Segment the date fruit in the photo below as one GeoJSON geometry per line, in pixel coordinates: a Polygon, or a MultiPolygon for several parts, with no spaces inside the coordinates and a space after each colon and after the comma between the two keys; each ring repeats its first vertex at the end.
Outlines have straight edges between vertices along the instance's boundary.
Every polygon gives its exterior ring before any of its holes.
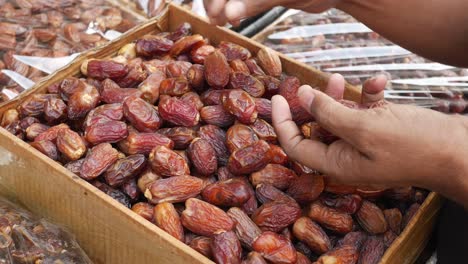
{"type": "Polygon", "coordinates": [[[195,197],[200,194],[203,188],[203,182],[201,179],[191,176],[178,176],[164,179],[160,179],[153,182],[148,188],[145,192],[145,196],[150,202],[155,204],[160,203],[166,202],[173,203],[183,202],[190,198],[195,197]]]}
{"type": "Polygon", "coordinates": [[[258,137],[250,127],[242,124],[237,124],[232,126],[227,130],[226,137],[226,144],[228,148],[231,153],[237,150],[241,149],[250,145],[258,141],[258,137]]]}
{"type": "Polygon", "coordinates": [[[269,164],[262,169],[258,171],[251,174],[250,178],[253,185],[256,186],[259,184],[270,184],[277,188],[281,190],[286,190],[291,184],[294,180],[298,178],[295,172],[281,165],[275,164],[269,164]]]}
{"type": "Polygon", "coordinates": [[[252,221],[246,213],[239,208],[235,207],[231,207],[227,213],[235,223],[235,227],[234,230],[242,245],[252,250],[252,244],[256,239],[262,232],[258,226],[252,221]]]}
{"type": "Polygon", "coordinates": [[[145,168],[146,164],[146,159],[144,155],[140,154],[135,154],[118,160],[105,172],[104,177],[107,183],[112,187],[116,187],[120,186],[129,180],[135,177],[145,168]]]}
{"type": "Polygon", "coordinates": [[[298,204],[292,200],[278,200],[263,204],[262,206],[258,208],[252,216],[252,220],[256,223],[258,227],[264,231],[268,231],[279,232],[284,228],[295,222],[301,215],[301,210],[298,204]]]}
{"type": "Polygon", "coordinates": [[[272,263],[277,264],[283,263],[287,264],[291,264],[296,263],[297,258],[297,254],[295,249],[291,242],[287,239],[282,236],[270,231],[266,231],[261,234],[255,241],[252,246],[255,251],[260,253],[265,259],[272,263]]]}
{"type": "Polygon", "coordinates": [[[119,157],[119,152],[113,148],[111,144],[107,143],[101,143],[90,150],[83,163],[81,167],[80,173],[80,177],[84,178],[86,180],[92,180],[96,178],[108,169],[119,157]]]}
{"type": "Polygon", "coordinates": [[[375,204],[368,201],[364,200],[360,208],[355,215],[358,222],[363,229],[372,234],[381,234],[388,230],[388,225],[384,215],[381,209],[375,204]]]}
{"type": "Polygon", "coordinates": [[[180,99],[175,97],[169,97],[165,96],[160,98],[159,108],[159,112],[162,118],[167,121],[175,125],[181,126],[190,127],[196,126],[199,122],[200,118],[200,114],[196,108],[191,104],[187,103],[180,99]]]}
{"type": "Polygon", "coordinates": [[[141,132],[154,132],[159,129],[162,124],[162,120],[159,115],[157,110],[151,105],[142,99],[140,98],[128,97],[123,103],[123,112],[125,117],[135,128],[141,132]]]}
{"type": "Polygon", "coordinates": [[[294,179],[291,183],[286,192],[288,194],[298,202],[298,203],[305,204],[312,202],[317,199],[324,189],[324,183],[323,176],[319,175],[310,175],[304,174],[299,177],[294,179]]]}
{"type": "Polygon", "coordinates": [[[197,173],[204,176],[208,176],[214,174],[217,170],[217,164],[218,164],[216,156],[216,152],[212,145],[207,140],[199,138],[195,138],[190,144],[187,150],[188,157],[189,157],[191,162],[197,173]]]}
{"type": "Polygon", "coordinates": [[[207,82],[212,88],[217,89],[221,89],[227,86],[228,82],[229,82],[230,68],[226,58],[219,50],[216,50],[207,56],[206,56],[204,64],[205,68],[205,78],[207,82]]]}
{"type": "Polygon", "coordinates": [[[181,223],[179,215],[176,210],[173,204],[167,202],[163,202],[158,204],[154,208],[154,221],[156,225],[168,233],[175,238],[181,241],[184,241],[184,232],[183,227],[181,223]]]}
{"type": "Polygon", "coordinates": [[[317,201],[311,204],[308,212],[308,216],[313,220],[324,226],[324,227],[333,231],[339,234],[346,234],[352,231],[353,227],[353,220],[351,216],[345,213],[340,212],[335,209],[326,207],[321,202],[317,201]]]}
{"type": "Polygon", "coordinates": [[[223,207],[240,206],[244,204],[251,197],[250,193],[248,189],[248,184],[244,179],[234,178],[223,181],[216,182],[207,186],[202,192],[202,196],[204,200],[214,205],[223,207]]]}
{"type": "Polygon", "coordinates": [[[182,217],[181,217],[183,226],[194,233],[197,234],[210,237],[221,231],[231,231],[234,227],[234,223],[228,215],[222,210],[215,206],[203,201],[194,198],[190,198],[185,202],[186,208],[182,213],[182,217]]]}
{"type": "Polygon", "coordinates": [[[270,149],[269,144],[262,140],[260,140],[248,146],[238,150],[234,151],[231,155],[228,162],[228,168],[233,174],[238,175],[248,174],[260,170],[266,166],[271,159],[269,151],[270,149]]]}
{"type": "Polygon", "coordinates": [[[167,177],[174,176],[178,176],[189,175],[190,173],[189,167],[185,159],[181,156],[172,150],[164,146],[156,146],[151,152],[149,156],[149,163],[156,174],[167,177]]]}
{"type": "Polygon", "coordinates": [[[221,231],[214,234],[211,244],[211,250],[213,255],[213,259],[220,264],[241,264],[242,249],[239,241],[236,235],[233,231],[221,231]]]}
{"type": "Polygon", "coordinates": [[[87,149],[85,144],[83,140],[78,133],[75,132],[68,128],[63,128],[58,131],[57,138],[57,148],[67,159],[72,161],[80,159],[85,153],[87,149]]]}
{"type": "Polygon", "coordinates": [[[247,125],[252,124],[256,121],[258,114],[256,107],[255,102],[250,95],[242,90],[231,90],[228,92],[224,93],[223,108],[229,113],[233,115],[242,123],[247,125]]]}
{"type": "Polygon", "coordinates": [[[294,236],[304,243],[317,254],[322,254],[328,252],[332,248],[330,240],[328,236],[320,226],[309,218],[307,217],[301,217],[294,223],[293,228],[293,232],[294,236]]]}

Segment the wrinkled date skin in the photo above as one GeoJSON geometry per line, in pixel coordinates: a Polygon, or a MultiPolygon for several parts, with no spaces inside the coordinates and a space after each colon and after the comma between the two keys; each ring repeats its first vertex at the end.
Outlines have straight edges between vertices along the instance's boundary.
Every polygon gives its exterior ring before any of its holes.
{"type": "Polygon", "coordinates": [[[156,109],[151,105],[142,99],[138,98],[129,97],[124,101],[123,106],[123,112],[125,117],[135,128],[141,132],[153,132],[160,128],[162,124],[162,120],[159,115],[156,109]]]}
{"type": "MultiPolygon", "coordinates": [[[[320,264],[336,263],[351,264],[356,263],[359,257],[359,251],[355,248],[352,246],[344,246],[342,247],[336,248],[328,252],[320,257],[315,263],[320,264]]],[[[368,262],[363,262],[366,263],[368,262]]]]}
{"type": "Polygon", "coordinates": [[[259,184],[270,184],[279,189],[284,190],[288,188],[292,182],[298,178],[295,172],[281,165],[275,164],[269,164],[261,170],[260,170],[251,174],[250,178],[253,185],[256,186],[259,184]]]}
{"type": "Polygon", "coordinates": [[[183,127],[172,127],[174,128],[169,128],[159,129],[157,132],[166,136],[174,142],[174,149],[182,150],[186,149],[195,138],[196,138],[197,134],[195,130],[191,128],[183,127]]]}
{"type": "Polygon", "coordinates": [[[132,211],[149,221],[153,221],[154,213],[154,206],[148,203],[143,202],[139,202],[139,203],[134,204],[131,209],[132,211]]]}
{"type": "Polygon", "coordinates": [[[168,202],[173,203],[182,202],[190,198],[197,196],[202,191],[203,187],[203,182],[201,179],[191,176],[178,176],[164,179],[160,179],[155,181],[149,185],[148,189],[145,191],[145,195],[151,203],[158,204],[156,203],[168,202]]]}
{"type": "Polygon", "coordinates": [[[100,80],[103,80],[107,78],[115,80],[123,77],[127,75],[129,71],[128,67],[121,63],[110,60],[91,60],[87,62],[87,76],[100,80]]]}
{"type": "Polygon", "coordinates": [[[265,88],[262,82],[248,73],[240,72],[232,72],[230,78],[230,87],[233,89],[242,89],[253,97],[261,97],[265,92],[265,88]]]}
{"type": "Polygon", "coordinates": [[[173,97],[161,97],[159,105],[159,112],[162,118],[167,121],[175,125],[181,126],[190,127],[196,126],[199,122],[200,118],[200,114],[196,108],[192,105],[183,101],[180,99],[173,97]]]}
{"type": "Polygon", "coordinates": [[[184,232],[183,227],[181,223],[179,215],[176,210],[173,204],[165,202],[160,203],[154,207],[154,221],[156,225],[171,235],[175,238],[181,241],[184,241],[184,232]]]}
{"type": "Polygon", "coordinates": [[[379,234],[383,233],[388,230],[388,225],[384,215],[381,209],[376,205],[368,201],[363,201],[362,205],[356,214],[356,218],[359,223],[363,229],[372,234],[379,234]]]}
{"type": "Polygon", "coordinates": [[[225,231],[231,231],[234,227],[234,223],[230,217],[222,210],[215,206],[208,203],[194,198],[186,200],[185,204],[186,208],[182,213],[182,217],[181,217],[183,226],[194,233],[204,236],[210,237],[218,232],[225,231]]]}
{"type": "Polygon", "coordinates": [[[199,138],[195,138],[190,144],[187,150],[188,151],[188,155],[190,159],[193,166],[198,173],[202,175],[207,176],[214,174],[217,170],[217,166],[218,164],[216,156],[216,152],[211,144],[207,140],[199,138]]]}
{"type": "Polygon", "coordinates": [[[87,113],[96,107],[99,102],[100,96],[98,91],[95,87],[90,85],[86,85],[72,94],[68,102],[68,107],[67,111],[69,119],[74,120],[85,117],[87,113]]]}
{"type": "Polygon", "coordinates": [[[357,211],[361,206],[362,202],[362,198],[358,195],[353,194],[349,194],[349,195],[338,196],[328,195],[321,198],[322,203],[327,206],[334,208],[338,210],[349,214],[353,214],[357,212],[357,211]]]}
{"type": "Polygon", "coordinates": [[[235,178],[233,179],[229,179],[224,181],[220,181],[209,185],[203,190],[202,195],[203,199],[208,202],[215,205],[224,207],[239,206],[243,205],[250,197],[251,195],[248,189],[248,183],[242,179],[235,178]]]}
{"type": "Polygon", "coordinates": [[[259,207],[256,211],[252,216],[252,220],[264,231],[268,231],[279,232],[284,228],[295,222],[301,215],[301,210],[298,204],[291,200],[280,200],[266,203],[259,207]]]}
{"type": "Polygon", "coordinates": [[[353,225],[353,220],[351,216],[345,213],[340,212],[336,210],[325,206],[321,203],[317,201],[311,204],[308,212],[308,216],[313,220],[321,224],[325,227],[339,234],[346,234],[352,231],[353,225]]]}
{"type": "Polygon", "coordinates": [[[174,146],[174,142],[167,137],[159,133],[139,133],[135,131],[131,131],[128,136],[124,140],[120,141],[118,145],[121,150],[126,154],[130,155],[137,154],[142,154],[146,155],[150,154],[153,149],[158,146],[163,146],[171,150],[174,146]]]}
{"type": "Polygon", "coordinates": [[[78,133],[75,132],[68,128],[63,128],[58,131],[57,138],[57,147],[60,152],[68,159],[72,161],[80,159],[85,153],[87,149],[85,144],[83,140],[78,133]]]}
{"type": "Polygon", "coordinates": [[[86,156],[80,171],[80,176],[86,180],[91,180],[96,178],[105,171],[119,158],[119,154],[117,150],[112,147],[109,143],[101,143],[91,149],[89,154],[86,156]]]}
{"type": "Polygon", "coordinates": [[[132,155],[125,158],[121,159],[117,161],[105,172],[104,177],[107,183],[112,187],[117,187],[123,184],[127,181],[139,174],[146,166],[146,160],[145,156],[140,154],[132,155]]]}
{"type": "Polygon", "coordinates": [[[379,263],[381,258],[383,255],[385,250],[383,241],[381,237],[371,236],[364,242],[364,244],[361,250],[359,259],[358,264],[362,264],[366,263],[371,264],[375,264],[379,263]]]}
{"type": "Polygon", "coordinates": [[[211,250],[213,254],[213,258],[217,263],[222,264],[229,264],[227,263],[236,264],[241,264],[242,249],[239,241],[236,235],[233,231],[221,231],[223,232],[216,233],[213,237],[211,245],[211,250]]]}
{"type": "Polygon", "coordinates": [[[232,153],[229,159],[228,164],[228,168],[233,174],[239,175],[248,174],[257,171],[261,169],[267,165],[271,158],[269,155],[269,145],[264,140],[260,140],[244,148],[238,150],[232,153]]]}
{"type": "Polygon", "coordinates": [[[159,175],[168,177],[172,176],[176,176],[189,175],[190,173],[189,167],[185,159],[181,156],[172,150],[164,146],[156,146],[152,151],[149,156],[149,162],[153,170],[159,175]]]}
{"type": "Polygon", "coordinates": [[[258,141],[258,137],[250,127],[242,124],[237,124],[232,126],[227,130],[226,137],[226,144],[228,148],[231,153],[248,146],[258,141]]]}
{"type": "Polygon", "coordinates": [[[246,248],[252,249],[252,244],[256,239],[262,232],[258,226],[254,223],[246,213],[239,208],[235,207],[231,207],[227,213],[235,223],[235,227],[234,230],[243,246],[248,247],[246,248]]]}
{"type": "Polygon", "coordinates": [[[310,249],[311,249],[318,254],[323,254],[331,249],[331,243],[328,236],[320,226],[309,218],[307,217],[300,217],[294,224],[293,228],[293,232],[294,236],[298,238],[301,241],[308,245],[310,249]]]}
{"type": "Polygon", "coordinates": [[[208,237],[198,236],[200,237],[195,237],[191,242],[190,240],[189,246],[198,252],[210,259],[213,257],[212,251],[211,248],[212,239],[208,237]]]}
{"type": "Polygon", "coordinates": [[[85,130],[85,137],[87,141],[93,145],[96,145],[102,143],[115,143],[125,139],[128,135],[128,131],[126,123],[121,121],[116,121],[108,119],[107,117],[102,116],[95,119],[95,123],[88,126],[85,130]]]}
{"type": "Polygon", "coordinates": [[[258,184],[256,187],[256,191],[255,193],[258,200],[263,204],[274,201],[284,200],[288,200],[288,199],[292,200],[292,197],[289,196],[272,185],[268,184],[258,184]]]}
{"type": "Polygon", "coordinates": [[[286,192],[288,194],[293,198],[299,203],[306,204],[312,202],[317,199],[324,189],[324,183],[323,176],[317,175],[310,175],[304,174],[297,178],[292,181],[286,192]]]}
{"type": "Polygon", "coordinates": [[[295,249],[291,242],[282,236],[270,231],[266,231],[261,234],[255,241],[253,244],[253,249],[261,254],[264,258],[272,263],[288,263],[292,264],[296,262],[297,258],[297,254],[295,249]]]}
{"type": "Polygon", "coordinates": [[[199,137],[206,140],[211,144],[214,149],[216,153],[217,159],[220,166],[225,166],[229,158],[229,152],[227,148],[225,143],[226,139],[226,134],[223,130],[216,126],[212,125],[206,125],[199,128],[198,133],[199,137]]]}
{"type": "Polygon", "coordinates": [[[249,94],[241,90],[231,90],[231,91],[224,93],[225,97],[223,102],[223,106],[226,111],[236,117],[239,122],[246,124],[251,124],[255,122],[257,118],[258,114],[256,107],[255,102],[249,94]]]}
{"type": "Polygon", "coordinates": [[[172,40],[163,37],[157,36],[145,36],[145,37],[138,40],[137,39],[136,46],[136,51],[137,55],[145,57],[151,57],[163,54],[167,52],[172,48],[174,44],[172,40]]]}
{"type": "Polygon", "coordinates": [[[228,82],[229,82],[230,68],[226,58],[222,52],[216,50],[207,56],[206,56],[204,64],[205,68],[205,78],[208,84],[215,89],[221,89],[227,86],[228,82]]]}

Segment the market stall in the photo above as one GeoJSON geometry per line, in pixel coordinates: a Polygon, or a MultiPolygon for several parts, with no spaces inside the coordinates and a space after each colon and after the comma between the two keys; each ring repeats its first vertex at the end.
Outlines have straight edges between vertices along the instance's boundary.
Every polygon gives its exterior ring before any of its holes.
{"type": "Polygon", "coordinates": [[[59,237],[60,250],[28,234],[37,232],[41,239],[41,224],[28,225],[21,235],[27,238],[28,251],[21,251],[22,262],[18,261],[18,226],[12,225],[18,214],[29,219],[28,213],[3,213],[0,203],[0,263],[54,263],[50,259],[60,259],[64,263],[268,263],[416,263],[431,237],[443,199],[439,194],[417,187],[381,188],[338,184],[322,173],[291,159],[282,148],[272,122],[271,97],[279,93],[287,100],[303,137],[329,144],[340,139],[322,127],[300,106],[297,91],[302,83],[324,91],[331,72],[341,72],[347,78],[342,105],[357,109],[368,109],[361,102],[362,81],[384,71],[390,78],[388,99],[398,103],[413,104],[446,112],[465,113],[464,84],[451,81],[462,82],[466,70],[432,63],[389,42],[343,13],[336,11],[314,15],[276,8],[244,24],[236,30],[250,36],[262,25],[267,27],[251,39],[226,28],[210,25],[203,16],[198,2],[166,4],[162,1],[82,1],[78,4],[61,1],[45,6],[36,6],[27,1],[0,1],[0,30],[7,26],[16,29],[0,35],[0,51],[4,67],[34,82],[29,89],[1,74],[0,79],[5,102],[0,105],[0,196],[21,204],[38,216],[59,224],[71,234],[52,228],[59,237]],[[67,57],[67,63],[48,74],[39,70],[51,65],[27,65],[15,58],[28,62],[44,61],[33,57],[67,57]],[[116,37],[106,38],[108,30],[120,32],[116,37]]]}

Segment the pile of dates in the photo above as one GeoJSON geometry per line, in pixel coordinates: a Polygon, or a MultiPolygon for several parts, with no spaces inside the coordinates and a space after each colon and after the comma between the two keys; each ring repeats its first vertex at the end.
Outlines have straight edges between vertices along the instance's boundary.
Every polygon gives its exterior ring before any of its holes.
{"type": "MultiPolygon", "coordinates": [[[[45,1],[25,0],[0,0],[0,69],[7,69],[12,70],[35,81],[39,80],[44,74],[38,70],[28,66],[14,59],[13,54],[30,56],[47,57],[60,57],[87,50],[109,42],[98,34],[91,34],[85,33],[90,23],[94,23],[98,29],[104,32],[111,29],[122,33],[135,26],[138,22],[136,18],[103,0],[81,0],[77,1],[49,0],[45,1]]],[[[6,101],[14,97],[23,90],[6,76],[0,73],[0,88],[5,88],[0,97],[0,101],[6,101]]]]}
{"type": "Polygon", "coordinates": [[[0,264],[9,264],[20,263],[24,264],[55,263],[92,263],[71,235],[67,232],[43,219],[39,218],[9,202],[0,198],[0,264]]]}
{"type": "Polygon", "coordinates": [[[313,119],[300,105],[296,94],[301,82],[297,78],[283,73],[278,54],[265,47],[254,56],[245,48],[229,41],[215,45],[199,34],[191,34],[191,26],[185,22],[174,31],[148,35],[122,47],[114,58],[86,60],[81,66],[82,78],[69,77],[49,87],[47,94],[34,94],[22,102],[17,108],[6,111],[1,121],[2,126],[50,158],[61,163],[68,169],[197,251],[218,263],[377,263],[387,248],[407,224],[427,195],[425,191],[412,188],[381,190],[338,185],[326,182],[324,176],[290,159],[278,144],[276,133],[271,124],[271,96],[281,94],[289,101],[295,121],[301,125],[307,135],[330,143],[334,137],[312,123],[313,119]]]}

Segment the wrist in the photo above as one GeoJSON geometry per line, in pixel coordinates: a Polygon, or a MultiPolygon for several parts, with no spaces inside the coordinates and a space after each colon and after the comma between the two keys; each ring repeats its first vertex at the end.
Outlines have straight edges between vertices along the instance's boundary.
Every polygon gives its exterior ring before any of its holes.
{"type": "Polygon", "coordinates": [[[450,117],[451,124],[447,126],[453,128],[450,132],[449,130],[447,135],[439,135],[442,137],[451,137],[446,141],[448,144],[447,148],[441,147],[441,151],[446,158],[444,159],[447,163],[445,167],[447,170],[443,173],[434,177],[430,185],[425,188],[427,188],[439,192],[446,197],[467,207],[468,205],[468,118],[463,116],[455,115],[450,117]]]}

